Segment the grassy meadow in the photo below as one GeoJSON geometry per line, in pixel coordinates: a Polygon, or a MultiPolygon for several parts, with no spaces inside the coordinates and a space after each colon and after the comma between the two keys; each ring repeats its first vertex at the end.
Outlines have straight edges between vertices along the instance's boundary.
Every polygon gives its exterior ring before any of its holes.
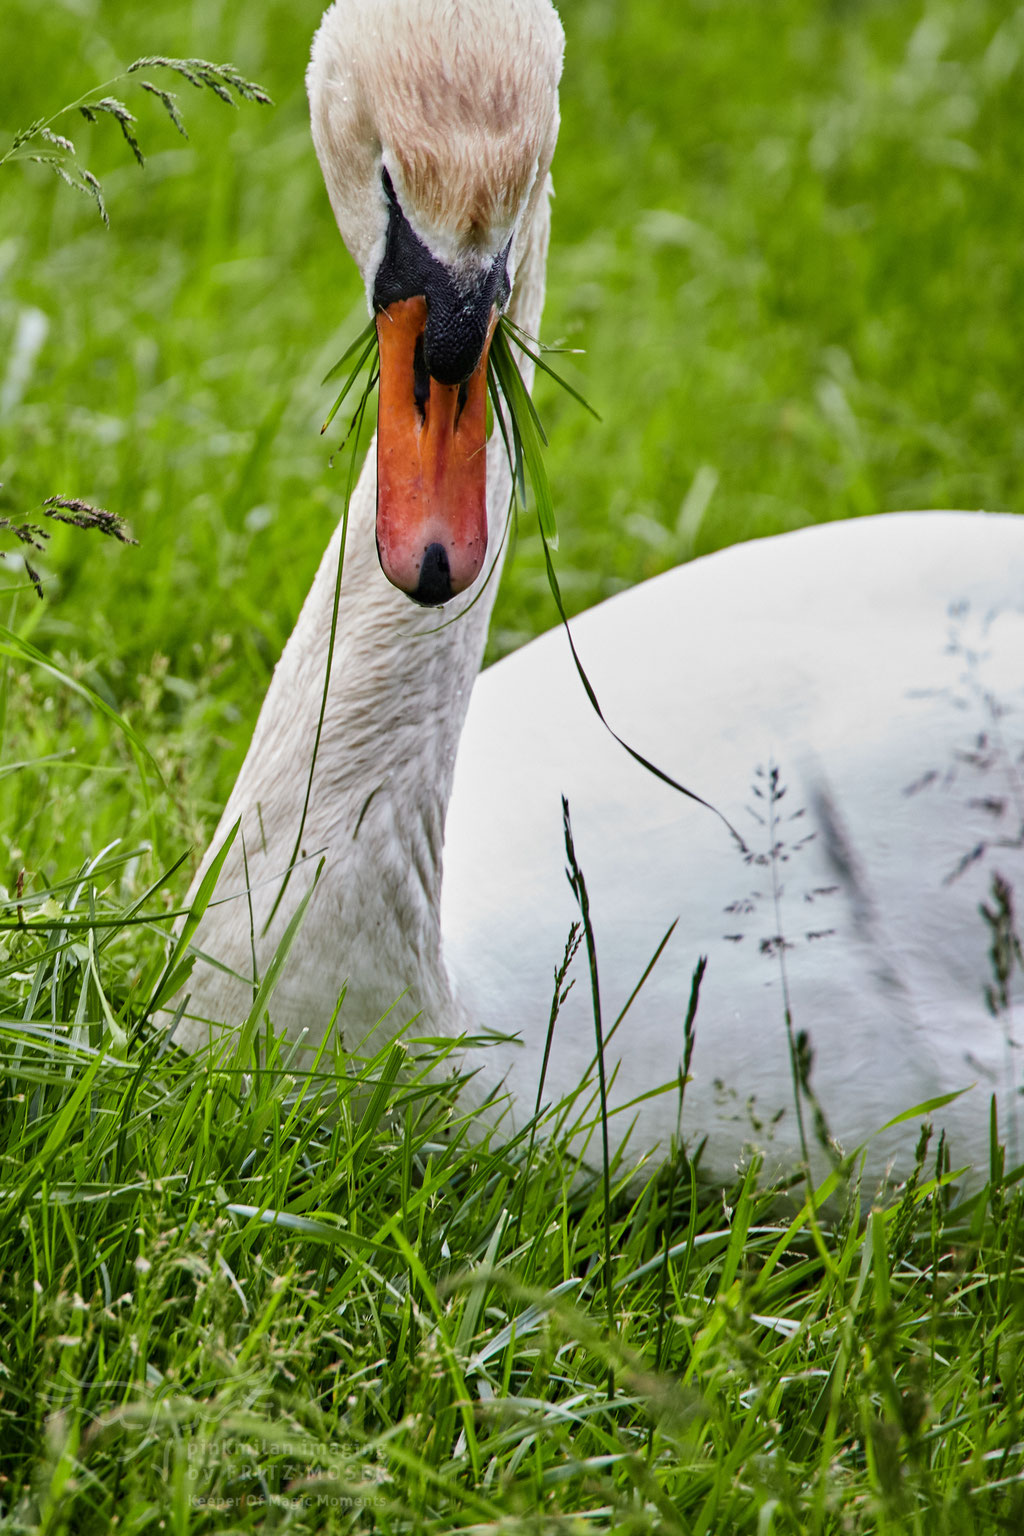
{"type": "MultiPolygon", "coordinates": [[[[685,1157],[632,1182],[613,1169],[613,1201],[579,1191],[557,1140],[480,1147],[461,1134],[456,1084],[441,1097],[391,1051],[368,1063],[327,1051],[312,1078],[298,1078],[268,1025],[246,1051],[178,1060],[148,1021],[177,978],[168,929],[238,768],[270,674],[340,510],[344,474],[318,429],[332,396],[319,380],[366,321],[362,289],[334,228],[309,138],[302,78],[320,0],[6,1],[0,9],[0,145],[148,54],[230,61],[274,99],[236,108],[159,70],[140,75],[177,93],[189,140],[132,78],[110,88],[137,115],[143,170],[111,117],[55,121],[102,184],[111,222],[43,165],[0,162],[0,518],[46,526],[45,550],[26,550],[46,594],[38,600],[11,531],[0,527],[0,1430],[0,1531],[53,1533],[246,1531],[806,1533],[992,1533],[1024,1530],[1024,1202],[994,1143],[988,1188],[968,1208],[950,1211],[927,1148],[917,1182],[886,1212],[795,1200],[783,1216],[754,1186],[699,1195],[685,1157]],[[59,493],[124,517],[137,546],[44,518],[40,505],[59,493]]],[[[537,387],[560,534],[558,577],[570,612],[709,549],[817,521],[914,506],[1024,510],[1019,317],[1024,311],[1024,5],[992,0],[562,0],[567,45],[545,339],[583,350],[564,367],[602,416],[599,424],[545,379],[537,387]]],[[[494,611],[491,657],[555,623],[539,538],[524,522],[494,611]]]]}

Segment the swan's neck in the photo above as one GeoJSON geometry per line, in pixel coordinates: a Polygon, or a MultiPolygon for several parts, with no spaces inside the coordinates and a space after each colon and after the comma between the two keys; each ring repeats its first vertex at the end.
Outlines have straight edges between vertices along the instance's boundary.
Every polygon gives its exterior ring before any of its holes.
{"type": "MultiPolygon", "coordinates": [[[[299,967],[307,942],[322,968],[325,955],[337,956],[337,970],[325,982],[325,1001],[347,979],[349,995],[341,1019],[380,1014],[405,988],[430,1025],[452,1027],[451,999],[441,957],[439,916],[444,824],[459,739],[482,655],[502,561],[497,553],[509,507],[510,479],[500,432],[494,431],[487,452],[490,581],[480,597],[475,589],[438,610],[418,609],[384,579],[375,552],[376,457],[372,445],[349,510],[330,686],[300,851],[312,860],[292,881],[267,934],[271,947],[279,936],[322,850],[327,864],[303,926],[309,932],[294,959],[299,967]]],[[[342,530],[338,526],[278,667],[222,824],[243,816],[251,882],[258,864],[257,926],[266,921],[299,830],[329,648],[342,530]]],[[[539,327],[548,231],[548,197],[537,198],[516,280],[512,317],[533,335],[539,327]]],[[[275,1016],[291,1028],[286,984],[275,1016]]]]}

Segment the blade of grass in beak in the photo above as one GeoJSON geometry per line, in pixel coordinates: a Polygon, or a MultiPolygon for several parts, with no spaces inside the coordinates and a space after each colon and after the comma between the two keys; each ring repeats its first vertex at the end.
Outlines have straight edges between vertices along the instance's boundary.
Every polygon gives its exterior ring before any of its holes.
{"type": "Polygon", "coordinates": [[[524,342],[528,345],[536,348],[542,352],[552,355],[584,355],[584,348],[571,348],[543,343],[535,336],[527,331],[506,314],[502,318],[505,328],[517,343],[524,342]]]}
{"type": "Polygon", "coordinates": [[[741,836],[721,811],[694,791],[689,789],[636,750],[616,732],[606,719],[594,689],[579,658],[562,601],[548,542],[541,527],[541,535],[549,584],[567,637],[575,667],[590,703],[601,722],[616,742],[641,766],[667,785],[713,813],[724,824],[743,852],[748,850],[741,836]]]}
{"type": "Polygon", "coordinates": [[[547,543],[557,549],[557,531],[551,494],[543,459],[543,448],[548,443],[540,420],[511,352],[507,338],[500,325],[495,330],[490,354],[497,377],[511,414],[513,434],[521,445],[522,455],[529,478],[540,525],[547,543]]]}
{"type": "Polygon", "coordinates": [[[376,322],[372,317],[365,327],[350,344],[342,355],[330,369],[321,382],[325,385],[338,376],[350,358],[354,356],[357,351],[364,351],[376,334],[376,322]]]}
{"type": "Polygon", "coordinates": [[[548,446],[548,440],[535,405],[523,381],[517,365],[512,355],[507,337],[499,325],[492,343],[492,351],[496,341],[499,362],[503,369],[509,376],[515,398],[511,403],[518,424],[522,427],[521,417],[528,418],[532,423],[538,438],[543,446],[548,446]]]}
{"type": "Polygon", "coordinates": [[[560,373],[545,362],[541,354],[544,349],[540,347],[535,351],[531,344],[532,338],[527,337],[519,328],[508,322],[508,328],[521,351],[527,356],[598,421],[602,420],[600,415],[583,395],[572,386],[560,373]]]}
{"type": "Polygon", "coordinates": [[[525,508],[526,496],[525,468],[518,436],[514,431],[511,445],[501,402],[501,395],[495,370],[488,368],[488,386],[494,412],[504,443],[507,459],[513,474],[513,495],[520,505],[525,508]]]}
{"type": "Polygon", "coordinates": [[[357,422],[361,425],[367,402],[371,399],[380,377],[379,363],[373,363],[368,381],[364,387],[363,396],[360,405],[354,412],[344,437],[331,454],[328,461],[329,465],[333,469],[335,458],[344,452],[356,429],[357,422]]]}
{"type": "MultiPolygon", "coordinates": [[[[509,408],[511,433],[515,456],[514,474],[519,485],[524,464],[530,481],[544,552],[548,581],[560,619],[566,632],[574,664],[589,701],[599,719],[617,743],[641,766],[667,785],[713,813],[726,827],[742,851],[747,852],[744,840],[722,812],[653,763],[628,744],[608,723],[593,687],[581,663],[569,626],[552,560],[552,550],[557,548],[553,507],[542,451],[547,439],[510,348],[503,322],[496,328],[490,351],[493,375],[509,408]]],[[[499,415],[507,452],[510,440],[499,415]]],[[[500,399],[497,389],[493,389],[493,397],[500,412],[500,399]]]]}
{"type": "Polygon", "coordinates": [[[344,401],[356,382],[365,365],[377,348],[377,337],[375,326],[372,335],[367,342],[358,360],[353,366],[352,370],[346,382],[330,410],[321,428],[321,434],[327,430],[344,401]]]}

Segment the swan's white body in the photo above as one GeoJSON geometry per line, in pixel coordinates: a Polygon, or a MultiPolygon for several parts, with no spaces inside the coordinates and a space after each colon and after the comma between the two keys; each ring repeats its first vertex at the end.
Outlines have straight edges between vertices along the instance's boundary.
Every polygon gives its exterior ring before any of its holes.
{"type": "MultiPolygon", "coordinates": [[[[524,1048],[503,1050],[512,1102],[532,1107],[560,946],[577,908],[564,874],[560,794],[568,796],[578,857],[589,889],[606,1027],[618,1014],[671,921],[680,919],[671,940],[618,1030],[616,1102],[638,1098],[677,1072],[691,970],[707,955],[683,1125],[689,1139],[707,1139],[704,1167],[725,1178],[748,1146],[767,1146],[769,1167],[794,1167],[800,1154],[785,1017],[783,962],[794,1031],[806,1031],[813,1053],[811,1083],[832,1132],[849,1151],[913,1104],[977,1085],[932,1118],[950,1131],[955,1161],[987,1169],[990,1093],[1000,1093],[1002,1129],[1011,1154],[1024,1150],[1014,1119],[1024,1070],[1021,970],[1013,980],[1016,1009],[994,1018],[985,1004],[993,933],[980,914],[996,873],[1016,886],[1018,911],[1024,910],[1024,520],[979,514],[916,513],[835,523],[727,550],[657,578],[583,615],[573,626],[579,652],[609,720],[637,749],[716,803],[748,844],[744,855],[719,820],[638,768],[606,734],[581,690],[562,632],[545,636],[480,676],[461,745],[447,827],[442,918],[446,960],[462,1015],[523,1036],[524,1048]],[[771,767],[784,794],[772,807],[771,767]]],[[[577,958],[576,983],[557,1022],[546,1099],[571,1090],[593,1057],[594,1035],[586,964],[577,958]]],[[[631,1146],[665,1145],[676,1124],[672,1095],[639,1106],[631,1146]]],[[[891,1154],[905,1173],[918,1123],[878,1140],[869,1165],[876,1174],[891,1154]]]]}
{"type": "MultiPolygon", "coordinates": [[[[178,1040],[195,1047],[214,1024],[238,1024],[252,1006],[252,930],[262,971],[323,854],[326,863],[269,1009],[276,1024],[317,1046],[346,988],[337,1026],[348,1046],[385,1039],[417,1016],[416,1033],[515,1037],[465,1051],[471,1108],[506,1090],[487,1112],[515,1126],[533,1111],[557,967],[576,908],[565,878],[560,796],[568,798],[596,934],[605,1028],[609,1029],[672,920],[676,930],[607,1049],[617,1106],[677,1078],[692,968],[708,955],[682,1129],[711,1177],[728,1178],[752,1145],[766,1147],[770,1169],[793,1168],[801,1157],[783,995],[784,963],[793,1031],[806,1031],[814,1057],[810,1081],[833,1135],[850,1149],[914,1103],[976,1084],[935,1118],[951,1130],[956,1161],[986,1164],[989,1094],[995,1089],[1012,1149],[1020,1072],[1012,1008],[994,1018],[985,1005],[991,935],[978,910],[997,872],[1024,891],[1022,748],[1024,520],[965,514],[917,514],[826,526],[732,550],[670,573],[583,616],[575,627],[581,654],[611,721],[636,747],[717,805],[748,841],[746,858],[719,819],[644,772],[613,743],[589,708],[561,633],[547,635],[477,678],[492,597],[447,604],[444,627],[384,581],[372,546],[376,481],[371,453],[351,507],[332,680],[298,868],[264,933],[300,824],[328,648],[339,536],[334,537],[267,695],[248,755],[203,869],[237,818],[243,826],[218,887],[223,898],[244,890],[243,837],[253,913],[244,895],[209,908],[195,942],[217,965],[198,964],[178,1040]],[[769,773],[775,765],[786,796],[772,805],[769,773]]],[[[401,160],[400,126],[369,128],[351,108],[375,19],[406,30],[396,55],[416,73],[415,8],[400,0],[348,0],[325,18],[309,79],[317,145],[342,229],[370,287],[383,240],[376,188],[381,151],[414,215],[417,189],[438,179],[401,160]]],[[[492,199],[494,249],[512,228],[513,314],[528,331],[539,325],[547,235],[546,169],[554,134],[560,33],[545,0],[481,0],[458,13],[476,48],[471,79],[487,94],[487,59],[514,101],[516,80],[537,121],[521,126],[514,192],[492,199]]],[[[555,1103],[588,1077],[595,1049],[589,980],[582,954],[556,1030],[543,1099],[555,1103]]],[[[637,1153],[667,1146],[678,1125],[672,1092],[613,1116],[612,1137],[637,1153]]],[[[490,527],[500,529],[510,489],[502,445],[492,439],[487,462],[490,527]]],[[[904,1171],[917,1134],[913,1125],[874,1142],[872,1173],[891,1155],[904,1171]]],[[[456,216],[436,197],[417,232],[455,261],[441,226],[456,216]]],[[[455,7],[433,0],[433,79],[455,7]]],[[[487,178],[500,180],[502,157],[478,131],[487,178]]]]}

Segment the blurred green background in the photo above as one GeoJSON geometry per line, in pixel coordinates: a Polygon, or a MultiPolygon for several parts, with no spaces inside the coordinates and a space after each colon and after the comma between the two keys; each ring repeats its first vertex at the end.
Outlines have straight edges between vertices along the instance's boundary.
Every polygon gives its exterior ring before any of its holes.
{"type": "MultiPolygon", "coordinates": [[[[599,425],[546,380],[538,388],[560,528],[559,578],[572,611],[697,553],[815,521],[909,507],[1022,508],[1020,363],[1024,6],[975,0],[565,0],[566,58],[545,339],[585,349],[564,366],[604,418],[599,425]]],[[[0,704],[7,763],[75,749],[75,757],[10,773],[0,782],[0,878],[74,862],[113,837],[149,836],[164,859],[205,840],[239,763],[267,682],[339,511],[343,480],[317,430],[332,393],[319,380],[365,319],[360,283],[335,231],[309,139],[302,79],[319,0],[161,0],[128,7],[119,0],[6,0],[0,12],[0,140],[153,52],[231,61],[270,91],[276,106],[232,109],[172,78],[191,137],[185,144],[153,100],[126,81],[114,89],[138,115],[146,169],[135,166],[113,121],[58,123],[103,182],[112,224],[41,166],[0,169],[0,514],[21,519],[54,491],[83,496],[128,518],[138,550],[54,526],[39,604],[9,558],[0,617],[127,714],[144,735],[167,783],[141,785],[124,744],[75,696],[37,670],[7,665],[0,704]]],[[[492,657],[555,622],[537,538],[524,526],[495,611],[492,657]]]]}

